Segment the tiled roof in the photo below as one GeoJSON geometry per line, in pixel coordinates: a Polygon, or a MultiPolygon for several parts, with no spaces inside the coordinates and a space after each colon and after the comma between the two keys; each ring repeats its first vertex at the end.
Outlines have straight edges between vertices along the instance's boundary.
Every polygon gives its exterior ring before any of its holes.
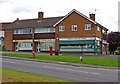
{"type": "Polygon", "coordinates": [[[96,25],[100,26],[101,27],[103,28],[101,29],[107,30],[108,30],[108,29],[95,21],[89,18],[83,14],[78,11],[74,9],[71,11],[66,15],[61,17],[57,17],[43,18],[43,20],[39,20],[38,18],[36,19],[32,19],[20,20],[18,19],[15,21],[10,25],[6,27],[5,28],[5,29],[9,29],[22,28],[33,28],[40,27],[44,28],[49,27],[54,27],[64,20],[66,18],[71,14],[74,12],[78,13],[80,15],[84,18],[88,20],[96,25]]]}
{"type": "Polygon", "coordinates": [[[18,19],[15,21],[10,25],[5,28],[6,29],[10,29],[23,28],[29,28],[42,27],[46,28],[47,27],[53,27],[53,25],[61,19],[64,17],[62,16],[60,17],[53,17],[47,18],[43,18],[43,20],[36,19],[32,19],[20,20],[18,19]]]}
{"type": "Polygon", "coordinates": [[[5,27],[11,24],[11,22],[3,22],[1,23],[0,24],[0,30],[4,30],[5,27]]]}

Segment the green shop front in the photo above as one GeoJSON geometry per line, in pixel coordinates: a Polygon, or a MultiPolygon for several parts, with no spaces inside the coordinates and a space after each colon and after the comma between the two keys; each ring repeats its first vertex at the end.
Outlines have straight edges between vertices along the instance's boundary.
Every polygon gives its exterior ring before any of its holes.
{"type": "Polygon", "coordinates": [[[88,52],[93,53],[100,53],[100,41],[98,40],[59,40],[59,51],[62,52],[87,52],[90,53],[88,52]]]}

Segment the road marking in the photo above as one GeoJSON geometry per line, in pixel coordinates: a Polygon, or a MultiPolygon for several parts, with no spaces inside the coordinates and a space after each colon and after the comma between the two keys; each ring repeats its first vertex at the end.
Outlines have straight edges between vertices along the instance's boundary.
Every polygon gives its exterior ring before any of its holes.
{"type": "Polygon", "coordinates": [[[79,70],[67,69],[55,67],[45,66],[42,67],[48,68],[61,70],[65,70],[75,72],[88,73],[86,74],[90,73],[88,74],[100,75],[99,73],[91,72],[81,71],[79,70]]]}
{"type": "Polygon", "coordinates": [[[16,62],[4,61],[3,62],[15,63],[16,63],[16,62]]]}
{"type": "MultiPolygon", "coordinates": [[[[80,67],[70,66],[76,68],[81,68],[94,69],[100,70],[113,71],[118,71],[116,72],[120,71],[120,70],[116,69],[108,69],[102,68],[98,68],[86,67],[82,66],[80,67]]],[[[66,64],[66,66],[67,66],[67,65],[66,64]]]]}
{"type": "Polygon", "coordinates": [[[68,62],[59,62],[57,63],[61,63],[64,64],[68,62]]]}

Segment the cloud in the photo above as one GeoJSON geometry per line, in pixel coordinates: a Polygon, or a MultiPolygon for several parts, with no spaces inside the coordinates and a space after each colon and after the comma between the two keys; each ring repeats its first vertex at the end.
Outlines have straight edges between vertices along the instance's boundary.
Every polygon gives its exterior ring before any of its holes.
{"type": "Polygon", "coordinates": [[[4,0],[0,0],[0,4],[6,3],[6,1],[4,0]]]}
{"type": "Polygon", "coordinates": [[[17,6],[13,8],[12,8],[11,12],[16,13],[27,12],[32,13],[33,12],[33,8],[29,6],[17,6]]]}
{"type": "MultiPolygon", "coordinates": [[[[88,16],[89,18],[89,12],[94,13],[94,10],[97,9],[96,14],[96,21],[98,22],[109,29],[111,31],[117,31],[118,29],[117,18],[118,20],[117,14],[118,8],[118,0],[0,0],[0,8],[2,9],[1,11],[0,18],[0,22],[4,21],[8,22],[9,21],[14,21],[18,16],[21,19],[27,19],[35,17],[37,17],[37,12],[40,11],[40,7],[44,13],[45,17],[48,17],[61,16],[65,15],[73,9],[75,9],[88,16]],[[114,26],[114,30],[113,28],[114,26]]],[[[120,7],[119,5],[119,9],[120,7]]],[[[120,5],[120,2],[119,4],[120,5]]]]}

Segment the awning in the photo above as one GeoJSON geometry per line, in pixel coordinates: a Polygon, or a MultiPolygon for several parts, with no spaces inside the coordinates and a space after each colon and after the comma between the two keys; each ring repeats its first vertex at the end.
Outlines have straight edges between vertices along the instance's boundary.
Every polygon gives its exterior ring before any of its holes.
{"type": "Polygon", "coordinates": [[[61,40],[60,39],[59,44],[94,44],[95,40],[61,40]]]}

